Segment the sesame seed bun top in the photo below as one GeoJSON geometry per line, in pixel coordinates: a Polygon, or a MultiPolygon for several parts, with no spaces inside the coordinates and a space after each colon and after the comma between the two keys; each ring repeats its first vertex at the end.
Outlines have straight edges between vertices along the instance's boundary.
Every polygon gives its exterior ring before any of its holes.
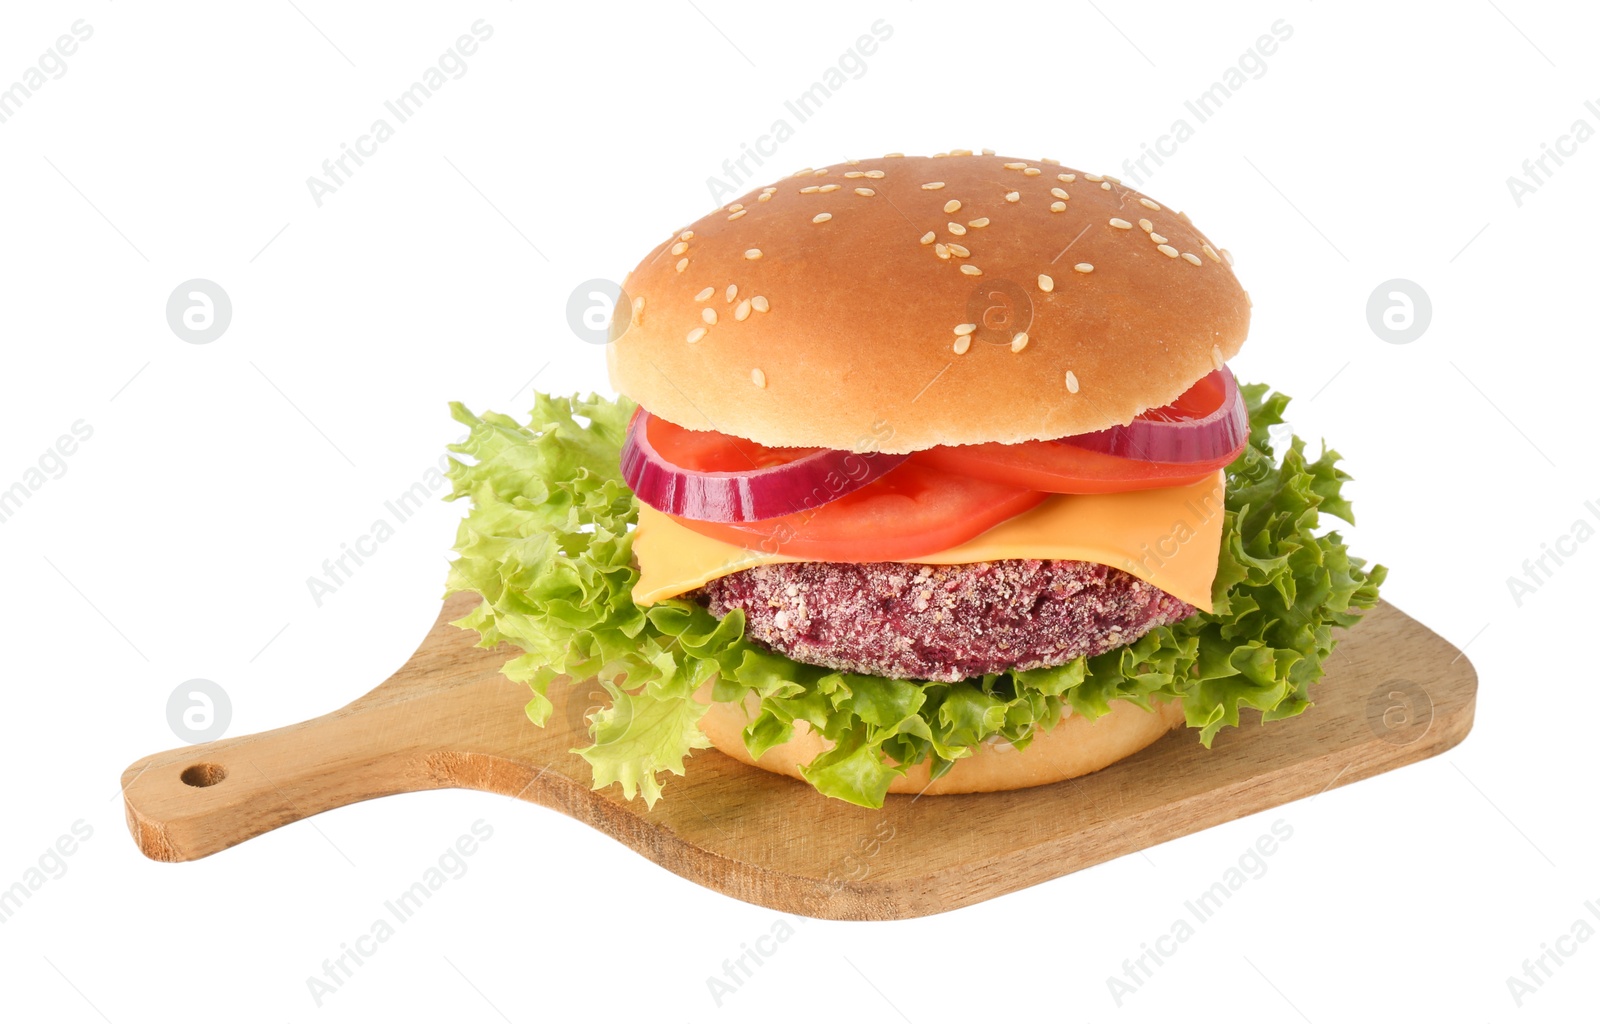
{"type": "Polygon", "coordinates": [[[1047,439],[1124,424],[1143,410],[1164,405],[1240,349],[1249,327],[1249,301],[1223,254],[1180,213],[1116,181],[1049,162],[959,151],[935,157],[886,156],[809,169],[749,193],[661,242],[623,282],[632,309],[618,308],[607,349],[612,385],[657,415],[690,429],[714,429],[769,445],[908,452],[938,445],[1047,439]]]}

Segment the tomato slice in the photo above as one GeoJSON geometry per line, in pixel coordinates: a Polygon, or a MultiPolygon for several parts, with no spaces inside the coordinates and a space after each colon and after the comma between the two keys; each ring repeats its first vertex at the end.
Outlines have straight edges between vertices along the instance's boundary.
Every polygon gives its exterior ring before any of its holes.
{"type": "Polygon", "coordinates": [[[818,448],[771,448],[746,439],[714,431],[698,431],[682,427],[652,415],[647,425],[650,444],[669,462],[692,471],[744,473],[797,461],[822,450],[818,448]]]}
{"type": "Polygon", "coordinates": [[[856,562],[908,560],[955,546],[1044,501],[1046,494],[1028,487],[944,472],[914,458],[874,482],[819,507],[770,519],[740,523],[719,523],[672,517],[687,529],[749,549],[819,561],[856,562]]]}
{"type": "Polygon", "coordinates": [[[1166,406],[1150,409],[1137,415],[1136,419],[1154,422],[1178,423],[1202,419],[1214,413],[1230,395],[1223,372],[1214,371],[1196,382],[1174,401],[1166,406]]]}
{"type": "Polygon", "coordinates": [[[1140,413],[1130,425],[1060,439],[1006,444],[993,443],[933,448],[916,454],[912,459],[939,470],[1055,493],[1081,494],[1108,493],[1179,486],[1200,481],[1232,462],[1248,442],[1248,421],[1232,375],[1224,368],[1200,379],[1169,405],[1140,413]]]}
{"type": "Polygon", "coordinates": [[[916,453],[908,465],[920,464],[949,473],[1054,493],[1077,494],[1096,494],[1179,486],[1204,479],[1229,462],[1172,464],[1148,462],[1081,449],[1052,440],[1005,444],[995,443],[938,447],[916,453]]]}

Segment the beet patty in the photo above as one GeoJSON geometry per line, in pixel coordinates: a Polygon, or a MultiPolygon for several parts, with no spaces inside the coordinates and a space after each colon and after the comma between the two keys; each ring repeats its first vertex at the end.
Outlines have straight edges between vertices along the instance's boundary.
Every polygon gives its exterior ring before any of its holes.
{"type": "Polygon", "coordinates": [[[872,675],[952,682],[982,674],[1056,666],[1133,642],[1149,630],[1193,615],[1194,607],[1121,570],[1095,563],[1065,560],[1006,560],[945,566],[889,562],[867,563],[798,562],[760,566],[718,578],[693,594],[720,618],[737,607],[746,614],[746,637],[801,662],[872,675]]]}

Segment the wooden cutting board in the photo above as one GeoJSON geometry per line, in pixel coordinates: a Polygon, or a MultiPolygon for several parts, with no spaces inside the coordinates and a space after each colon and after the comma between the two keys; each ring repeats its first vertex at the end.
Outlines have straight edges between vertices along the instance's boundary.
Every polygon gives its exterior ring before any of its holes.
{"type": "Polygon", "coordinates": [[[529,691],[497,674],[512,651],[475,648],[476,633],[448,625],[476,604],[475,594],[455,595],[409,662],[369,694],[326,716],[276,730],[173,750],[141,759],[123,773],[127,821],[144,854],[163,862],[197,859],[305,817],[374,797],[450,786],[492,791],[554,808],[616,839],[677,874],[717,891],[784,912],[831,919],[876,920],[924,916],[990,899],[1180,836],[1433,756],[1463,740],[1473,721],[1477,675],[1465,657],[1441,637],[1386,603],[1375,608],[1342,639],[1305,715],[1263,726],[1252,712],[1238,729],[1223,729],[1208,752],[1187,728],[1098,773],[1060,784],[1004,793],[929,797],[891,796],[880,811],[825,798],[804,784],[746,766],[711,749],[694,753],[685,778],[670,777],[653,811],[615,789],[592,791],[588,763],[568,750],[587,743],[582,714],[597,702],[597,685],[550,687],[555,709],[545,729],[532,726],[522,711],[529,691]]]}

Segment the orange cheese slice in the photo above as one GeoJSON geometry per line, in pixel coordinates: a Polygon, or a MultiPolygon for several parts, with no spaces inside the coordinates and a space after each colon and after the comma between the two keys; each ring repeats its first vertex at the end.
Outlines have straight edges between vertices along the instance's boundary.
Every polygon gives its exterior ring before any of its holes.
{"type": "MultiPolygon", "coordinates": [[[[1217,567],[1224,514],[1225,475],[1219,470],[1214,477],[1191,485],[1113,494],[1052,496],[1039,505],[959,545],[905,562],[946,565],[1017,559],[1085,560],[1121,569],[1204,611],[1212,611],[1211,588],[1217,567]]],[[[642,573],[632,592],[637,605],[645,606],[696,589],[711,580],[760,565],[807,560],[749,549],[702,535],[642,504],[632,546],[642,573]]]]}

